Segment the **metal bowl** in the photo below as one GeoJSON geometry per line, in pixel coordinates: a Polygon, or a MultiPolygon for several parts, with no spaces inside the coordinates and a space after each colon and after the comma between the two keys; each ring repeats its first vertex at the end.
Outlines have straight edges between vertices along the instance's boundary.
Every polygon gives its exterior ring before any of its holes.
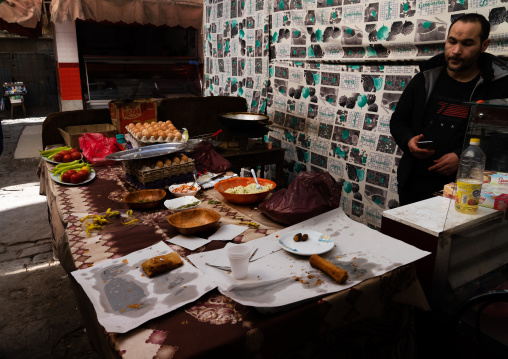
{"type": "Polygon", "coordinates": [[[262,126],[265,122],[269,121],[269,117],[266,115],[258,113],[237,112],[233,113],[227,113],[219,114],[219,120],[225,125],[229,128],[239,128],[243,129],[262,126]]]}

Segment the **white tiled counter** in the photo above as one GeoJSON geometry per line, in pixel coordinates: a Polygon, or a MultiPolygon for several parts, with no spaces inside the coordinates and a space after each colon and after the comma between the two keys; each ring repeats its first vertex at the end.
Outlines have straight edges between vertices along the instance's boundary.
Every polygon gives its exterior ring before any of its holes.
{"type": "Polygon", "coordinates": [[[504,235],[506,231],[506,221],[502,222],[502,213],[496,210],[480,207],[475,215],[462,214],[456,211],[452,200],[444,197],[434,197],[429,199],[383,212],[381,232],[432,253],[416,263],[418,276],[430,302],[434,304],[442,303],[445,290],[456,288],[495,269],[508,262],[508,236],[504,235]]]}

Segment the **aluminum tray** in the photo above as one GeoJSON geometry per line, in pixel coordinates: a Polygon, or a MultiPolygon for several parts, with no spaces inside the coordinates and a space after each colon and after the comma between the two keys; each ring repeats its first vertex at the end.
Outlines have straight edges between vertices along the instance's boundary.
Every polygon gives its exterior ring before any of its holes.
{"type": "Polygon", "coordinates": [[[130,160],[150,158],[164,155],[184,150],[186,147],[186,143],[164,143],[166,144],[161,144],[146,146],[128,150],[116,152],[106,156],[106,160],[121,161],[125,161],[130,160]]]}

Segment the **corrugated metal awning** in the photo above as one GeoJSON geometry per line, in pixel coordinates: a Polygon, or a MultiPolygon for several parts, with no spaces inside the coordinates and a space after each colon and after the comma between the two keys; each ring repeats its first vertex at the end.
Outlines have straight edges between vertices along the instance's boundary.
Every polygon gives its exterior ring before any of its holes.
{"type": "Polygon", "coordinates": [[[77,19],[86,20],[118,22],[128,23],[151,24],[157,26],[165,25],[170,26],[180,26],[184,28],[191,27],[198,29],[202,27],[203,9],[203,0],[52,0],[51,7],[51,22],[55,22],[73,21],[77,19]]]}

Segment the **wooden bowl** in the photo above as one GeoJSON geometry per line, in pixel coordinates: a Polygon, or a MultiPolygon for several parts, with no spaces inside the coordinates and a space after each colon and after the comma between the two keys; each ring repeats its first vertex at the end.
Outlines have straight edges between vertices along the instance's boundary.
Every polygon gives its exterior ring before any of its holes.
{"type": "Polygon", "coordinates": [[[181,233],[185,235],[193,235],[197,233],[204,232],[213,229],[218,226],[218,222],[220,218],[220,214],[212,210],[204,208],[195,208],[176,213],[168,216],[167,221],[181,233]]]}
{"type": "Polygon", "coordinates": [[[264,192],[249,194],[236,194],[224,192],[228,189],[233,188],[239,186],[246,186],[250,184],[255,182],[254,178],[250,177],[234,177],[229,179],[218,182],[214,187],[225,199],[233,203],[242,204],[247,204],[261,202],[267,197],[271,190],[273,190],[276,186],[275,182],[262,178],[258,178],[258,181],[261,186],[272,185],[272,189],[264,192]]]}
{"type": "Polygon", "coordinates": [[[162,189],[150,189],[146,190],[141,190],[128,193],[123,199],[126,204],[132,209],[151,209],[160,206],[163,202],[166,195],[166,191],[162,189]]]}

